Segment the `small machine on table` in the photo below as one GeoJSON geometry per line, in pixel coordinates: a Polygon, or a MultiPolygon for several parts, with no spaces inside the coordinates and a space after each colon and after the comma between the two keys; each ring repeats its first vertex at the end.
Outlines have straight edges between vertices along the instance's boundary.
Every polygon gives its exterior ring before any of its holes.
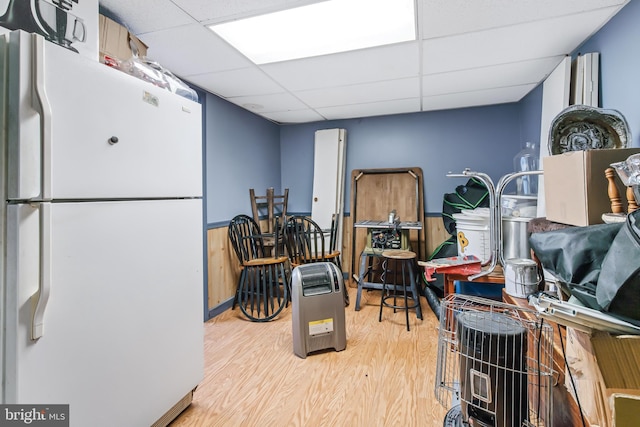
{"type": "Polygon", "coordinates": [[[395,216],[395,212],[390,213],[388,221],[366,220],[355,222],[354,228],[368,228],[367,244],[360,256],[360,263],[359,276],[354,278],[358,284],[357,296],[355,306],[356,311],[360,311],[360,305],[362,289],[373,289],[382,290],[382,283],[372,281],[374,260],[380,257],[384,250],[393,249],[409,250],[409,230],[422,230],[422,223],[417,221],[402,222],[395,216]]]}

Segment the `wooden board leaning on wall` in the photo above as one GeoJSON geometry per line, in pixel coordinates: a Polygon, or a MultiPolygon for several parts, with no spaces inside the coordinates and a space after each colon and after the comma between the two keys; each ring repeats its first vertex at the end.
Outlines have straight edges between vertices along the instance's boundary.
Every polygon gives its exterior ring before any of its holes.
{"type": "Polygon", "coordinates": [[[411,230],[408,237],[411,242],[411,249],[421,258],[426,257],[425,237],[423,173],[420,167],[407,167],[405,168],[375,169],[354,169],[351,174],[351,207],[350,211],[352,228],[351,243],[351,259],[349,264],[342,264],[346,267],[350,265],[349,277],[357,273],[358,257],[366,245],[367,237],[367,230],[353,227],[354,223],[363,220],[386,220],[393,209],[402,221],[420,221],[424,227],[420,230],[411,230]]]}

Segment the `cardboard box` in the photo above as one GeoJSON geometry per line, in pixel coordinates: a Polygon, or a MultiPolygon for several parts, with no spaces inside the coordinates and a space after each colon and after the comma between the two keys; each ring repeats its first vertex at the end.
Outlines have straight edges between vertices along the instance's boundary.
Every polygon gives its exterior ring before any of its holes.
{"type": "MultiPolygon", "coordinates": [[[[550,221],[578,226],[584,226],[602,223],[602,214],[611,212],[611,206],[608,194],[608,181],[605,176],[604,171],[613,163],[626,160],[631,154],[640,152],[638,148],[609,149],[568,152],[543,158],[544,186],[546,213],[546,218],[550,221]]],[[[616,181],[623,206],[626,213],[626,189],[616,175],[616,181]]]]}
{"type": "Polygon", "coordinates": [[[103,63],[109,63],[109,58],[115,59],[119,61],[125,61],[129,59],[133,56],[132,45],[136,48],[138,57],[143,57],[147,55],[147,46],[141,41],[133,35],[123,26],[103,15],[99,15],[99,60],[103,63]]]}
{"type": "Polygon", "coordinates": [[[64,46],[94,61],[98,59],[98,14],[99,9],[98,0],[85,0],[70,2],[66,2],[67,11],[57,7],[54,1],[38,2],[38,9],[35,8],[35,2],[26,0],[13,1],[9,0],[0,0],[0,16],[6,17],[0,25],[0,34],[5,33],[10,30],[23,30],[30,33],[37,33],[50,40],[65,40],[64,46]],[[59,33],[64,28],[64,34],[59,33]]]}
{"type": "Polygon", "coordinates": [[[575,397],[577,394],[585,416],[592,427],[630,427],[638,425],[637,414],[640,414],[640,336],[615,336],[602,332],[597,332],[592,335],[567,327],[567,337],[566,354],[568,363],[565,383],[569,392],[575,397]],[[569,380],[569,372],[573,377],[573,382],[569,380]]]}

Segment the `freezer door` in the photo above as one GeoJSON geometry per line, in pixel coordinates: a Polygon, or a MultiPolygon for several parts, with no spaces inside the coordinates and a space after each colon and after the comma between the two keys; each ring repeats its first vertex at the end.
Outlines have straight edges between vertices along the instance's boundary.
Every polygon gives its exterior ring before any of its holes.
{"type": "Polygon", "coordinates": [[[200,197],[202,193],[202,133],[201,108],[199,104],[97,62],[90,60],[38,37],[18,32],[11,42],[21,47],[15,49],[11,64],[21,64],[11,72],[22,87],[13,107],[20,115],[20,130],[12,133],[26,136],[12,139],[9,143],[17,146],[12,149],[10,161],[22,166],[13,173],[19,176],[12,188],[11,198],[25,199],[33,197],[33,177],[39,177],[41,197],[45,199],[100,199],[170,197],[200,197]],[[32,143],[34,134],[42,139],[42,145],[32,143]],[[35,58],[30,62],[25,62],[26,56],[35,58]]]}
{"type": "Polygon", "coordinates": [[[71,426],[150,426],[201,381],[203,374],[203,270],[202,209],[201,200],[155,200],[119,202],[24,204],[10,206],[10,225],[18,232],[11,238],[14,251],[9,254],[9,281],[15,294],[9,316],[16,321],[15,342],[9,352],[10,372],[6,389],[9,403],[70,404],[71,426]],[[39,290],[39,248],[41,213],[43,206],[50,217],[50,247],[47,254],[50,258],[48,301],[42,319],[42,337],[32,340],[32,297],[39,290]]]}

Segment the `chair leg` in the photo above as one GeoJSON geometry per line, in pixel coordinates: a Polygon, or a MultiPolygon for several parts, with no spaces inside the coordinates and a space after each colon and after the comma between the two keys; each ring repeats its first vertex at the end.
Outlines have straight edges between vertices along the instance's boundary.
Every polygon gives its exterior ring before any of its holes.
{"type": "Polygon", "coordinates": [[[363,252],[361,255],[361,258],[359,274],[357,291],[355,307],[355,311],[359,311],[360,309],[361,296],[363,287],[364,279],[369,279],[370,280],[369,276],[372,269],[372,259],[363,252]],[[367,269],[367,260],[369,264],[367,269]]]}
{"type": "MultiPolygon", "coordinates": [[[[384,261],[382,264],[382,272],[383,278],[381,294],[381,298],[379,312],[379,322],[383,321],[382,320],[382,313],[385,300],[385,296],[387,289],[387,271],[385,270],[387,265],[384,261]]],[[[395,306],[395,302],[394,300],[394,304],[395,306]]]]}
{"type": "Polygon", "coordinates": [[[423,320],[420,299],[420,294],[418,286],[417,281],[420,280],[420,276],[418,274],[417,278],[414,272],[416,269],[412,261],[409,266],[409,275],[411,282],[410,286],[414,301],[417,319],[423,320]]]}
{"type": "Polygon", "coordinates": [[[412,261],[408,260],[385,259],[382,264],[383,278],[379,317],[380,322],[382,319],[382,310],[385,305],[394,309],[394,314],[399,309],[404,310],[407,331],[410,331],[410,322],[409,309],[416,308],[416,317],[422,320],[422,314],[418,291],[412,261]],[[393,305],[385,301],[393,297],[393,305]],[[403,305],[397,303],[401,297],[403,305]],[[388,293],[393,291],[393,296],[388,293]],[[409,299],[413,300],[410,305],[409,299]],[[393,278],[388,277],[393,274],[393,278]],[[402,295],[398,294],[402,291],[402,295]],[[411,292],[411,297],[408,293],[411,292]]]}
{"type": "Polygon", "coordinates": [[[262,311],[264,311],[264,317],[267,317],[269,314],[269,302],[270,302],[268,298],[269,294],[269,289],[271,281],[271,272],[269,267],[261,267],[261,277],[260,286],[258,289],[258,295],[257,297],[258,301],[257,308],[258,318],[262,317],[262,311]]]}
{"type": "MultiPolygon", "coordinates": [[[[386,270],[391,271],[392,271],[394,276],[393,279],[393,292],[394,298],[393,303],[394,307],[394,313],[398,312],[397,311],[398,306],[397,301],[398,292],[397,288],[398,278],[397,273],[398,275],[397,267],[398,269],[398,261],[393,261],[393,271],[389,268],[386,270]]],[[[387,263],[391,262],[390,260],[386,260],[387,263]]],[[[403,279],[402,277],[404,285],[404,276],[403,279]]]]}
{"type": "MultiPolygon", "coordinates": [[[[402,280],[404,303],[404,307],[405,315],[406,319],[407,331],[410,331],[409,312],[409,307],[407,293],[407,288],[405,272],[406,266],[406,262],[401,262],[402,268],[402,280]]],[[[413,279],[413,275],[410,268],[410,281],[414,280],[413,279]]]]}
{"type": "Polygon", "coordinates": [[[243,267],[240,274],[236,287],[236,290],[232,304],[232,310],[234,310],[237,303],[238,304],[239,302],[239,296],[241,285],[247,273],[245,267],[243,267]]]}
{"type": "Polygon", "coordinates": [[[289,263],[287,260],[285,265],[285,263],[279,264],[282,271],[283,283],[286,292],[285,295],[286,307],[288,307],[292,297],[292,290],[291,275],[292,267],[289,263]]]}
{"type": "Polygon", "coordinates": [[[238,304],[246,317],[252,321],[259,322],[264,322],[269,321],[276,317],[284,308],[288,301],[288,286],[290,286],[290,280],[285,267],[282,263],[277,265],[254,267],[247,267],[247,271],[242,280],[238,294],[238,304]]]}
{"type": "MultiPolygon", "coordinates": [[[[343,298],[345,307],[349,306],[350,302],[350,299],[346,283],[343,286],[343,298]]],[[[330,260],[332,262],[337,266],[340,272],[342,272],[342,270],[341,263],[338,255],[330,260]]]]}

